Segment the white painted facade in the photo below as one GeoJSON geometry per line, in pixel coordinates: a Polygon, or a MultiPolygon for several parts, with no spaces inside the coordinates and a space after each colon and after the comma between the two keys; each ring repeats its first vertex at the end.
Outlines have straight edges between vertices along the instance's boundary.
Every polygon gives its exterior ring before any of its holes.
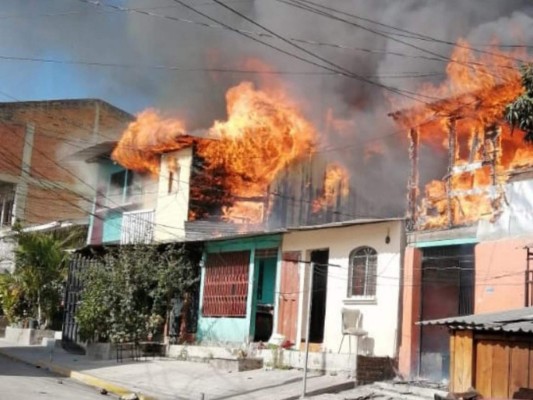
{"type": "Polygon", "coordinates": [[[192,146],[172,152],[164,154],[161,158],[156,211],[155,212],[155,225],[154,240],[161,242],[178,241],[185,238],[185,222],[188,218],[189,206],[189,190],[191,171],[193,159],[193,151],[192,146]]]}
{"type": "MultiPolygon", "coordinates": [[[[402,221],[392,220],[392,221],[294,231],[284,234],[282,252],[299,251],[301,260],[309,261],[311,250],[329,249],[329,264],[338,266],[328,266],[325,325],[322,351],[338,353],[342,338],[342,318],[341,311],[343,307],[360,309],[362,315],[362,329],[369,333],[359,341],[359,354],[395,357],[397,350],[398,317],[400,294],[400,275],[404,244],[404,230],[402,221]],[[376,295],[372,297],[348,297],[349,256],[352,251],[363,246],[369,246],[377,251],[377,270],[376,295]],[[391,240],[387,243],[387,236],[391,240]]],[[[297,344],[305,340],[306,330],[309,273],[310,264],[300,263],[300,283],[297,344]]],[[[341,353],[349,353],[349,336],[344,339],[341,353]]],[[[355,351],[355,337],[351,337],[351,351],[355,351]]],[[[280,277],[282,264],[277,272],[280,277]]],[[[277,323],[274,328],[277,332],[277,323]]]]}

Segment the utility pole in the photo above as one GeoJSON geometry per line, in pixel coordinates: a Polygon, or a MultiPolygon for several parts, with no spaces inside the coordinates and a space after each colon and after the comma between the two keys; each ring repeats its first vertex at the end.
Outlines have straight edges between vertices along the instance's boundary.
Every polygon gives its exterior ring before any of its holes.
{"type": "Polygon", "coordinates": [[[340,268],[341,266],[337,264],[328,264],[330,263],[323,264],[319,263],[315,263],[311,261],[300,261],[298,262],[306,264],[310,264],[310,274],[308,292],[307,317],[306,334],[305,347],[304,368],[301,399],[305,399],[306,392],[307,386],[308,362],[309,352],[309,343],[311,318],[311,314],[313,286],[313,278],[315,266],[327,266],[336,267],[340,268]]]}
{"type": "Polygon", "coordinates": [[[308,294],[307,317],[306,315],[307,323],[306,330],[305,353],[304,369],[303,380],[302,393],[301,398],[304,399],[306,394],[307,379],[308,367],[309,345],[310,328],[311,320],[312,291],[314,270],[315,265],[311,262],[308,294]]]}

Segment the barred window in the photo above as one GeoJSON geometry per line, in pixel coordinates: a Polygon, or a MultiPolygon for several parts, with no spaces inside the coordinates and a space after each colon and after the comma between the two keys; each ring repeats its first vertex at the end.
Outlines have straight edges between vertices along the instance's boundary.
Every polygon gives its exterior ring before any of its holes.
{"type": "Polygon", "coordinates": [[[203,306],[202,307],[202,316],[207,317],[246,317],[247,311],[247,302],[249,279],[249,273],[250,251],[236,252],[211,253],[207,255],[204,273],[203,306]]]}
{"type": "Polygon", "coordinates": [[[350,257],[348,287],[348,297],[355,296],[375,296],[376,292],[377,257],[377,253],[375,249],[366,246],[355,249],[351,252],[350,257]]]}

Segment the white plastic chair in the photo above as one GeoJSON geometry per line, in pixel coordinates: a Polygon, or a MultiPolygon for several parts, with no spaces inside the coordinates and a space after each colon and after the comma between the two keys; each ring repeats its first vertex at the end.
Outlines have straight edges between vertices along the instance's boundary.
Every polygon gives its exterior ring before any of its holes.
{"type": "Polygon", "coordinates": [[[360,327],[361,325],[362,315],[360,310],[356,309],[346,308],[342,308],[342,332],[343,336],[339,348],[339,353],[340,353],[345,336],[348,335],[349,337],[349,354],[351,354],[351,336],[356,336],[356,354],[357,352],[357,346],[359,337],[365,336],[369,333],[360,327]]]}

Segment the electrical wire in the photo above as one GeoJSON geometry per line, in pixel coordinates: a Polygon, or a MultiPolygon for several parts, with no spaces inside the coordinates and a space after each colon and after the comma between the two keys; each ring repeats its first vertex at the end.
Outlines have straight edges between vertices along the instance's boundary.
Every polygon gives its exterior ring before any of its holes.
{"type": "MultiPolygon", "coordinates": [[[[468,46],[453,42],[440,39],[424,34],[401,28],[387,24],[368,18],[362,17],[358,15],[333,8],[333,7],[321,4],[311,0],[274,0],[276,1],[286,3],[290,2],[307,6],[309,11],[314,9],[312,6],[320,8],[366,22],[379,26],[391,29],[397,32],[393,33],[388,33],[397,35],[398,32],[410,35],[410,38],[418,40],[423,40],[431,42],[443,44],[454,47],[461,48],[488,55],[524,63],[525,60],[514,57],[477,48],[473,46],[468,46]]],[[[516,48],[529,48],[533,47],[528,45],[513,45],[501,46],[500,45],[488,45],[481,45],[486,47],[493,46],[516,48]]],[[[446,58],[451,61],[453,59],[446,58]]],[[[426,49],[421,50],[426,52],[426,49]]],[[[325,12],[323,15],[327,15],[325,12]]],[[[441,57],[445,56],[439,55],[441,57]]]]}

